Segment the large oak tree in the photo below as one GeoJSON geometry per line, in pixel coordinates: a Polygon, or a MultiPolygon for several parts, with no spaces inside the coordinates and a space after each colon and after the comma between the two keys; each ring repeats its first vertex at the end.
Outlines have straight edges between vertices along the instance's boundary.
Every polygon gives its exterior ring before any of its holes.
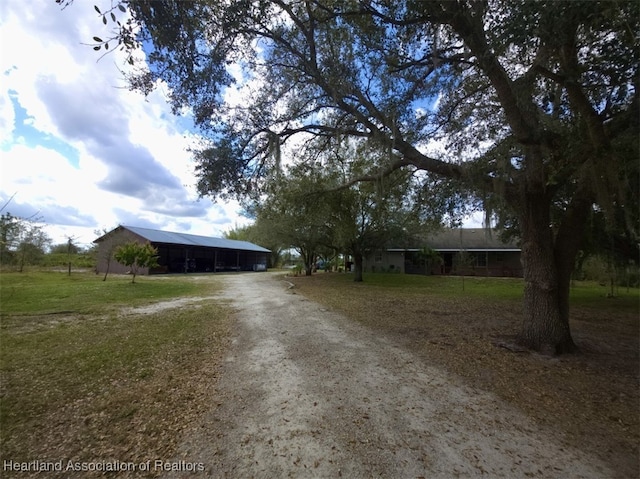
{"type": "MultiPolygon", "coordinates": [[[[171,100],[176,111],[188,108],[210,143],[195,153],[200,192],[206,195],[250,195],[260,191],[272,168],[278,166],[284,146],[294,137],[319,137],[331,142],[347,137],[365,139],[388,153],[384,162],[371,163],[369,173],[351,181],[370,180],[407,166],[445,177],[485,200],[488,207],[514,217],[520,232],[525,282],[522,340],[533,349],[562,353],[576,349],[569,328],[569,283],[588,215],[595,209],[617,218],[620,211],[632,211],[626,218],[637,218],[638,199],[629,194],[629,184],[637,181],[638,137],[638,1],[584,1],[346,0],[260,0],[177,2],[139,0],[121,3],[133,16],[114,33],[127,47],[143,45],[147,53],[148,69],[130,78],[132,86],[146,92],[161,78],[171,87],[171,100]],[[229,66],[241,65],[246,85],[244,102],[226,104],[224,92],[235,82],[229,66]],[[442,148],[432,148],[435,139],[442,148]]],[[[638,224],[627,222],[626,226],[638,239],[638,224]]],[[[107,41],[97,38],[97,47],[107,41]]]]}

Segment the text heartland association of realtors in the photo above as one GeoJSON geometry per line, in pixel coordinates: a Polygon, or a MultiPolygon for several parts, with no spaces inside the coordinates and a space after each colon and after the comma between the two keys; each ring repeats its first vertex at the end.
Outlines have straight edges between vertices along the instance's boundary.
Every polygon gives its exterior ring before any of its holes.
{"type": "Polygon", "coordinates": [[[184,472],[203,472],[205,469],[204,463],[200,463],[181,461],[170,462],[161,460],[137,462],[107,461],[83,462],[69,460],[49,461],[41,461],[37,460],[25,462],[20,462],[9,460],[3,460],[3,471],[26,472],[48,472],[89,471],[108,472],[141,471],[167,472],[171,471],[184,472]]]}

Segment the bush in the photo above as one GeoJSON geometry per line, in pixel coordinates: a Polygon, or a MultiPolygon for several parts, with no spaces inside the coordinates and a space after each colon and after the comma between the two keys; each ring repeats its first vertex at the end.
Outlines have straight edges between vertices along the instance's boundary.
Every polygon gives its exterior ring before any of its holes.
{"type": "Polygon", "coordinates": [[[632,263],[627,265],[612,265],[607,259],[600,256],[592,256],[585,260],[580,271],[576,273],[576,278],[598,282],[603,285],[608,285],[612,283],[616,286],[627,287],[640,287],[640,273],[638,265],[632,263]]]}
{"type": "Polygon", "coordinates": [[[47,267],[67,267],[70,260],[72,268],[79,268],[94,269],[96,265],[95,257],[87,253],[72,254],[70,257],[67,253],[50,253],[45,255],[41,263],[42,266],[47,267]]]}

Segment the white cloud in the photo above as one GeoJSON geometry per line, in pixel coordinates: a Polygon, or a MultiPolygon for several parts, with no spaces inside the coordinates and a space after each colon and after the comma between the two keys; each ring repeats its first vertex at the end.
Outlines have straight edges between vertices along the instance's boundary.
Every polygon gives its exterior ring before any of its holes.
{"type": "Polygon", "coordinates": [[[0,146],[6,142],[10,142],[12,138],[12,132],[14,128],[15,115],[12,103],[8,91],[4,90],[0,92],[0,146]]]}
{"type": "Polygon", "coordinates": [[[166,100],[166,88],[160,88],[147,98],[128,90],[119,70],[125,64],[123,53],[116,51],[102,57],[88,45],[94,35],[106,38],[107,33],[93,8],[93,2],[76,2],[63,10],[52,0],[35,0],[28,2],[6,0],[0,4],[0,33],[3,46],[0,58],[1,89],[0,94],[0,144],[2,148],[2,178],[0,182],[0,201],[5,202],[13,193],[18,193],[8,208],[10,212],[39,210],[49,225],[48,230],[56,242],[63,242],[68,235],[80,237],[83,243],[92,242],[94,230],[122,223],[209,235],[219,235],[237,225],[247,224],[248,220],[238,216],[239,206],[236,202],[216,205],[207,199],[198,200],[194,186],[193,165],[187,151],[192,136],[171,113],[166,100]]]}

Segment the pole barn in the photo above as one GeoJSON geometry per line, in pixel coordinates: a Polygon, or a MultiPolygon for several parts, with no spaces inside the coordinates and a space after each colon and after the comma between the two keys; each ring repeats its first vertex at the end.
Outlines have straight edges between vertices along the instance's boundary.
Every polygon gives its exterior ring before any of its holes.
{"type": "Polygon", "coordinates": [[[97,273],[109,272],[117,274],[127,273],[129,268],[116,262],[112,255],[119,245],[130,242],[149,243],[158,250],[158,267],[142,269],[138,274],[209,272],[242,271],[266,271],[269,250],[250,242],[164,231],[138,227],[121,225],[93,241],[98,247],[97,273]]]}

